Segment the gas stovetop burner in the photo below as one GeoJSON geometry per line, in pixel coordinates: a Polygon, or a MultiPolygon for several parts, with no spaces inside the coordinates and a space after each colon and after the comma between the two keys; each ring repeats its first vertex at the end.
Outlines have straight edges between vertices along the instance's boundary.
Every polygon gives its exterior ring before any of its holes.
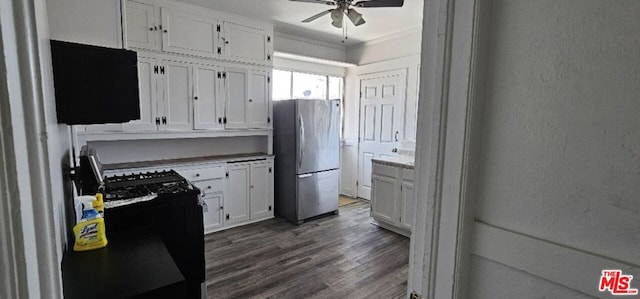
{"type": "Polygon", "coordinates": [[[105,178],[105,201],[116,200],[120,200],[146,196],[152,194],[156,194],[160,197],[165,196],[194,193],[199,195],[199,190],[191,185],[189,182],[173,170],[167,171],[141,173],[109,177],[105,178]]]}

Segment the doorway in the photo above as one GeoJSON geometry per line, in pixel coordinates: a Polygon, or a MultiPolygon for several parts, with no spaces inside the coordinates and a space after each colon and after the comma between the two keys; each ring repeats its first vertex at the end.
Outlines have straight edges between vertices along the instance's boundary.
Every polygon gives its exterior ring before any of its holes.
{"type": "Polygon", "coordinates": [[[405,107],[407,70],[394,70],[362,76],[358,78],[360,89],[360,105],[358,157],[358,172],[357,193],[358,197],[369,200],[371,192],[371,181],[372,159],[384,156],[396,156],[398,151],[398,142],[404,138],[402,129],[403,121],[402,117],[405,107]]]}

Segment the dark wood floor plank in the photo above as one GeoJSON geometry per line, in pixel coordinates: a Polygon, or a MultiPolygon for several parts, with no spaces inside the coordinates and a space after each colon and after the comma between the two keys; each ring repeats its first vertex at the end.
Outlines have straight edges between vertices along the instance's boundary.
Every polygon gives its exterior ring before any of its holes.
{"type": "Polygon", "coordinates": [[[360,201],[340,208],[340,214],[318,218],[297,226],[279,218],[273,219],[212,234],[205,236],[205,251],[208,297],[213,298],[402,298],[406,294],[409,248],[409,239],[371,224],[368,202],[360,201]]]}

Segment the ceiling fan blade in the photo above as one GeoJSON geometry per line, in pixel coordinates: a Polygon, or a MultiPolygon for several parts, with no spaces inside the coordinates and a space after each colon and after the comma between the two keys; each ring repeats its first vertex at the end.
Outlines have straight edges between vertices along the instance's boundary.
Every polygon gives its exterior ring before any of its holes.
{"type": "Polygon", "coordinates": [[[367,1],[360,1],[355,3],[354,6],[367,8],[368,7],[402,7],[404,3],[404,0],[369,0],[367,1]]]}
{"type": "Polygon", "coordinates": [[[354,10],[356,9],[349,9],[347,13],[347,16],[350,20],[355,26],[359,26],[365,23],[366,23],[362,16],[363,15],[354,10]]]}
{"type": "Polygon", "coordinates": [[[337,4],[336,3],[332,1],[322,0],[288,0],[294,2],[299,2],[312,3],[329,5],[333,6],[337,4]]]}
{"type": "Polygon", "coordinates": [[[329,10],[324,11],[317,14],[306,19],[302,21],[303,23],[307,23],[315,20],[321,17],[330,13],[333,9],[329,9],[329,10]]]}

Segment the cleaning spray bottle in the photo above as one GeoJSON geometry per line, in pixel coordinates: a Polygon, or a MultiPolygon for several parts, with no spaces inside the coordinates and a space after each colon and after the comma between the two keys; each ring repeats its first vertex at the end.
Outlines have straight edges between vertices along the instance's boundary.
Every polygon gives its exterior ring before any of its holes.
{"type": "MultiPolygon", "coordinates": [[[[102,248],[106,246],[108,242],[106,236],[104,219],[102,216],[94,207],[95,202],[98,201],[95,196],[81,196],[76,199],[76,212],[80,206],[82,208],[80,219],[74,227],[73,230],[75,237],[74,251],[84,251],[102,248]]],[[[78,211],[77,214],[78,219],[78,211]]]]}

